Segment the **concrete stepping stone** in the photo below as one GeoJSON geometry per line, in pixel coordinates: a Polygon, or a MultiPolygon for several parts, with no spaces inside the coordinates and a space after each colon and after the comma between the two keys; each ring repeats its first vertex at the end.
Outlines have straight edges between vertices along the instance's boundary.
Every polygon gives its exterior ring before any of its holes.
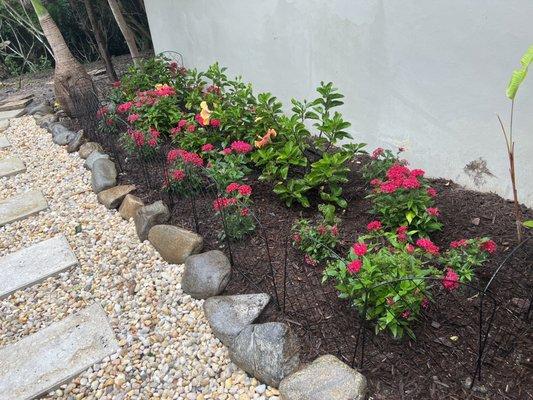
{"type": "Polygon", "coordinates": [[[69,381],[102,359],[116,352],[119,347],[108,321],[105,312],[99,304],[94,304],[79,312],[49,326],[13,344],[0,349],[0,400],[29,400],[43,395],[69,381]]]}
{"type": "Polygon", "coordinates": [[[25,107],[30,103],[32,102],[32,99],[24,99],[20,100],[16,100],[5,102],[1,104],[0,105],[0,111],[6,111],[17,110],[25,107]]]}
{"type": "Polygon", "coordinates": [[[25,108],[21,108],[23,109],[18,109],[6,111],[0,111],[0,120],[8,119],[12,118],[16,118],[21,116],[25,114],[26,112],[25,108]]]}
{"type": "Polygon", "coordinates": [[[4,135],[0,135],[0,149],[10,147],[11,145],[6,136],[4,135]]]}
{"type": "Polygon", "coordinates": [[[72,251],[66,238],[62,235],[38,243],[8,255],[0,259],[0,300],[17,291],[41,282],[48,277],[55,275],[65,270],[78,264],[77,258],[72,251]]]}
{"type": "Polygon", "coordinates": [[[19,173],[27,171],[24,163],[19,157],[15,156],[0,158],[0,177],[7,177],[19,174],[19,173]]]}
{"type": "Polygon", "coordinates": [[[5,199],[0,199],[0,227],[12,222],[14,222],[35,214],[48,208],[48,204],[41,191],[37,190],[33,190],[5,199]]]}
{"type": "Polygon", "coordinates": [[[0,102],[1,105],[12,102],[20,101],[25,100],[32,100],[34,96],[33,94],[14,94],[2,99],[0,102]]]}

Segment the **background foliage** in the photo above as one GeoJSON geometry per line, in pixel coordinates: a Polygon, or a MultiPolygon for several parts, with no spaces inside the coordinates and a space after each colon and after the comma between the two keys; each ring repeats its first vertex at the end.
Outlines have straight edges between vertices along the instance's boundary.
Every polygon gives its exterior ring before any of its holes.
{"type": "MultiPolygon", "coordinates": [[[[42,33],[36,16],[32,9],[29,1],[21,0],[6,0],[0,2],[0,79],[28,72],[33,72],[49,68],[54,65],[54,60],[42,33]]],[[[76,58],[83,62],[89,62],[97,60],[99,56],[98,50],[82,0],[50,0],[43,2],[54,20],[60,29],[69,47],[76,58]]],[[[128,50],[123,37],[108,5],[106,0],[91,0],[111,55],[119,55],[126,54],[128,50]]],[[[151,48],[151,40],[143,0],[121,0],[121,5],[130,28],[134,31],[137,43],[142,51],[151,48]]]]}

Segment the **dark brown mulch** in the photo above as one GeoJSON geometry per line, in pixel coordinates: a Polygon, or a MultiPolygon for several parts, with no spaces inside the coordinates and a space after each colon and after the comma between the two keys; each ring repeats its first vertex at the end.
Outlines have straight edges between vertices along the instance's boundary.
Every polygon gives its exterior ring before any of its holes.
{"type": "MultiPolygon", "coordinates": [[[[331,353],[360,369],[369,380],[370,392],[374,399],[526,399],[533,395],[531,350],[533,342],[528,322],[524,319],[531,294],[531,271],[533,252],[533,240],[514,253],[490,285],[490,294],[482,298],[479,288],[484,288],[495,271],[516,246],[512,203],[494,194],[466,190],[447,180],[434,180],[433,185],[438,191],[437,205],[441,210],[444,229],[433,237],[439,246],[446,246],[453,239],[489,236],[499,245],[498,251],[478,273],[473,284],[453,293],[444,292],[436,282],[434,301],[415,328],[416,340],[405,338],[397,341],[384,333],[375,336],[372,324],[363,322],[355,310],[344,301],[339,301],[332,284],[321,284],[321,267],[311,268],[303,263],[301,254],[287,244],[291,226],[298,217],[316,217],[316,208],[286,207],[272,191],[271,185],[257,180],[257,174],[248,179],[253,189],[254,211],[260,225],[255,234],[238,243],[229,243],[235,271],[226,292],[230,294],[263,291],[270,293],[274,299],[259,321],[282,321],[288,323],[301,339],[301,360],[307,362],[322,354],[331,353]],[[487,336],[480,380],[475,382],[473,391],[468,390],[463,382],[474,373],[480,344],[480,320],[483,340],[487,336]]],[[[220,242],[221,221],[214,217],[211,205],[216,194],[207,188],[196,198],[174,198],[171,223],[198,231],[205,237],[205,249],[221,248],[229,254],[228,243],[220,242]]],[[[342,214],[341,232],[344,244],[349,245],[361,234],[372,217],[369,202],[365,198],[368,189],[359,174],[360,161],[353,162],[350,183],[343,189],[350,206],[342,214]]],[[[121,153],[119,157],[124,168],[120,177],[121,183],[137,183],[139,195],[148,203],[163,198],[169,204],[169,197],[159,189],[161,183],[160,162],[142,169],[137,161],[121,153]]],[[[526,218],[533,218],[532,210],[523,208],[526,218]]]]}

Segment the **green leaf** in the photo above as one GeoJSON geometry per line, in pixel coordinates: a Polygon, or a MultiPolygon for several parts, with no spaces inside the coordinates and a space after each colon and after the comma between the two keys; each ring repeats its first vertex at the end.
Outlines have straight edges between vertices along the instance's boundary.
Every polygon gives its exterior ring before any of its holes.
{"type": "Polygon", "coordinates": [[[406,213],[406,218],[409,224],[412,222],[414,217],[415,217],[415,213],[411,211],[410,211],[406,213]]]}
{"type": "Polygon", "coordinates": [[[524,226],[528,228],[533,229],[533,220],[529,220],[524,222],[523,221],[523,226],[524,226]]]}
{"type": "Polygon", "coordinates": [[[533,45],[528,48],[528,49],[522,57],[520,61],[522,66],[520,69],[514,70],[506,91],[506,94],[508,98],[513,100],[515,97],[519,87],[525,78],[526,77],[529,65],[533,62],[533,45]]]}

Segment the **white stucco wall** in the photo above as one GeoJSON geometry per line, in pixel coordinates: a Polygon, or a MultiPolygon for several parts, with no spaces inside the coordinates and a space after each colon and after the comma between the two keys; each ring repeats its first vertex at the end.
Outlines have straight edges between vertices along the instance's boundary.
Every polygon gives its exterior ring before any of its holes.
{"type": "MultiPolygon", "coordinates": [[[[145,0],[147,12],[156,52],[174,50],[183,54],[185,66],[204,68],[216,60],[228,67],[230,75],[241,75],[259,91],[271,91],[287,104],[292,96],[301,99],[314,97],[314,89],[321,80],[332,81],[346,96],[343,114],[352,124],[352,133],[355,139],[369,144],[369,151],[377,146],[405,146],[411,164],[426,169],[430,176],[449,178],[467,187],[494,192],[506,197],[511,196],[506,154],[495,113],[507,118],[510,104],[504,93],[512,70],[518,67],[520,57],[533,41],[533,0],[401,0],[145,0]],[[493,176],[481,173],[477,180],[465,172],[466,164],[482,159],[493,176]]],[[[519,192],[524,203],[533,206],[533,70],[518,93],[515,117],[519,192]]]]}

